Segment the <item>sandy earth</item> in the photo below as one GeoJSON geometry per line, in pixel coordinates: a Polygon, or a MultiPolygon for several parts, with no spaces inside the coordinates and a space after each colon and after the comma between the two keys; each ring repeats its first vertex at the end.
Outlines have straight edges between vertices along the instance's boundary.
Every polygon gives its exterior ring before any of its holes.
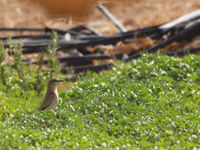
{"type": "MultiPolygon", "coordinates": [[[[82,24],[87,25],[97,30],[102,33],[106,34],[118,32],[116,28],[98,9],[94,7],[89,10],[89,14],[81,18],[57,17],[53,17],[48,15],[44,13],[44,10],[24,0],[0,0],[0,9],[2,13],[0,13],[0,27],[51,27],[66,28],[82,24]]],[[[124,0],[118,1],[112,0],[114,1],[104,3],[104,6],[109,9],[112,13],[123,25],[127,29],[133,29],[167,22],[177,18],[178,17],[196,10],[200,8],[200,0],[183,0],[179,1],[175,0],[124,0]]],[[[169,46],[171,50],[175,47],[181,48],[185,48],[185,44],[181,43],[180,44],[174,43],[169,46]]],[[[0,32],[0,36],[8,34],[0,32]]]]}
{"type": "MultiPolygon", "coordinates": [[[[127,29],[131,29],[150,25],[155,24],[163,23],[174,19],[182,15],[193,11],[200,8],[200,0],[183,0],[179,1],[175,0],[123,0],[125,1],[120,0],[122,1],[105,3],[105,5],[113,14],[127,29]]],[[[66,27],[75,25],[80,24],[87,24],[104,32],[108,32],[117,31],[113,25],[100,13],[98,9],[91,9],[89,15],[84,17],[80,19],[75,19],[76,21],[66,18],[53,18],[49,16],[45,15],[44,11],[31,4],[27,3],[27,1],[21,0],[0,0],[0,11],[1,9],[0,18],[0,27],[42,27],[46,26],[55,27],[66,27]]]]}

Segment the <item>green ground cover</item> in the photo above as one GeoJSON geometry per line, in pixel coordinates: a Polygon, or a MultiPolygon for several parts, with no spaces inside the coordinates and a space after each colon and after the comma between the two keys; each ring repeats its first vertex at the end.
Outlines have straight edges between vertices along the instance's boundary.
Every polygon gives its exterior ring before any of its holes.
{"type": "Polygon", "coordinates": [[[60,102],[57,109],[40,112],[35,111],[43,98],[44,92],[38,94],[33,90],[29,90],[21,92],[20,84],[16,84],[17,92],[6,90],[5,85],[0,84],[1,91],[0,94],[0,149],[162,149],[186,149],[199,148],[200,142],[199,133],[200,135],[200,113],[199,109],[200,101],[200,56],[188,56],[184,58],[177,58],[164,56],[146,55],[136,61],[125,63],[118,62],[111,70],[97,74],[88,73],[86,77],[81,78],[69,91],[60,88],[60,102]]]}

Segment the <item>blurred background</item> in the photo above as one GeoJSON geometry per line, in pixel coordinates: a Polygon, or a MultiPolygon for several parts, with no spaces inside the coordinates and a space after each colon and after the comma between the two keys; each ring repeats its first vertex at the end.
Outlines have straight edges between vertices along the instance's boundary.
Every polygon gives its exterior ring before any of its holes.
{"type": "Polygon", "coordinates": [[[102,3],[127,29],[132,29],[155,24],[164,23],[172,20],[182,15],[190,12],[200,8],[200,0],[183,0],[179,1],[175,0],[122,0],[116,1],[118,0],[75,0],[71,1],[71,0],[30,0],[0,0],[0,7],[1,11],[0,16],[0,26],[4,27],[60,27],[65,28],[81,24],[87,25],[96,29],[103,33],[112,33],[117,31],[113,24],[108,21],[107,18],[95,7],[99,4],[102,3]]]}

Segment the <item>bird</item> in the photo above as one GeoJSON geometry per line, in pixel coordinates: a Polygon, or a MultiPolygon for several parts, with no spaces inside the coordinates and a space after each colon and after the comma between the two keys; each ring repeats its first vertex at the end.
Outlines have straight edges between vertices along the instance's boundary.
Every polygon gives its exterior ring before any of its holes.
{"type": "Polygon", "coordinates": [[[47,89],[46,94],[41,105],[40,106],[38,110],[41,111],[50,109],[54,109],[57,105],[59,101],[59,95],[58,97],[57,87],[56,87],[58,83],[63,81],[64,80],[60,80],[54,77],[55,78],[52,78],[49,80],[47,89]]]}

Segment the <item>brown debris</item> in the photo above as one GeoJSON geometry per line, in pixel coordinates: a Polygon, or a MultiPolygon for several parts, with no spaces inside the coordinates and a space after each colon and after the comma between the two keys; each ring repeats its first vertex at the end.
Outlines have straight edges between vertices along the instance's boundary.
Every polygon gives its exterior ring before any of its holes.
{"type": "MultiPolygon", "coordinates": [[[[92,2],[92,6],[89,10],[89,14],[86,16],[82,15],[84,13],[84,9],[80,19],[71,19],[67,17],[53,17],[44,13],[42,9],[36,6],[31,4],[27,1],[21,0],[0,0],[0,9],[3,11],[0,15],[0,27],[41,27],[64,28],[68,28],[74,26],[81,25],[79,24],[87,25],[104,34],[111,34],[119,32],[113,24],[107,20],[107,18],[97,9],[94,7],[99,3],[93,0],[92,2]]],[[[184,0],[180,1],[172,0],[168,1],[164,0],[139,0],[108,1],[104,0],[104,5],[121,23],[125,28],[129,30],[162,23],[165,23],[190,12],[200,9],[200,5],[199,0],[184,0]]],[[[126,44],[121,42],[115,45],[103,46],[96,46],[89,51],[95,51],[99,48],[100,53],[107,54],[125,53],[129,55],[153,46],[154,46],[155,41],[153,41],[149,38],[138,38],[134,37],[131,43],[126,44]]],[[[200,39],[200,36],[191,41],[175,42],[165,47],[164,46],[164,51],[172,51],[189,47],[195,47],[193,40],[194,41],[200,39]]],[[[32,58],[37,59],[38,55],[36,54],[32,54],[30,55],[25,55],[24,58],[32,58]]],[[[84,1],[83,5],[88,5],[90,0],[84,1]]],[[[1,32],[0,36],[9,35],[5,32],[1,32]]],[[[95,64],[104,63],[100,61],[94,62],[95,64]]],[[[65,54],[59,54],[57,55],[60,57],[65,54]]],[[[109,62],[113,60],[106,60],[104,62],[109,62]]],[[[42,5],[46,5],[44,1],[42,5]]],[[[13,35],[14,33],[10,34],[13,35]]]]}

